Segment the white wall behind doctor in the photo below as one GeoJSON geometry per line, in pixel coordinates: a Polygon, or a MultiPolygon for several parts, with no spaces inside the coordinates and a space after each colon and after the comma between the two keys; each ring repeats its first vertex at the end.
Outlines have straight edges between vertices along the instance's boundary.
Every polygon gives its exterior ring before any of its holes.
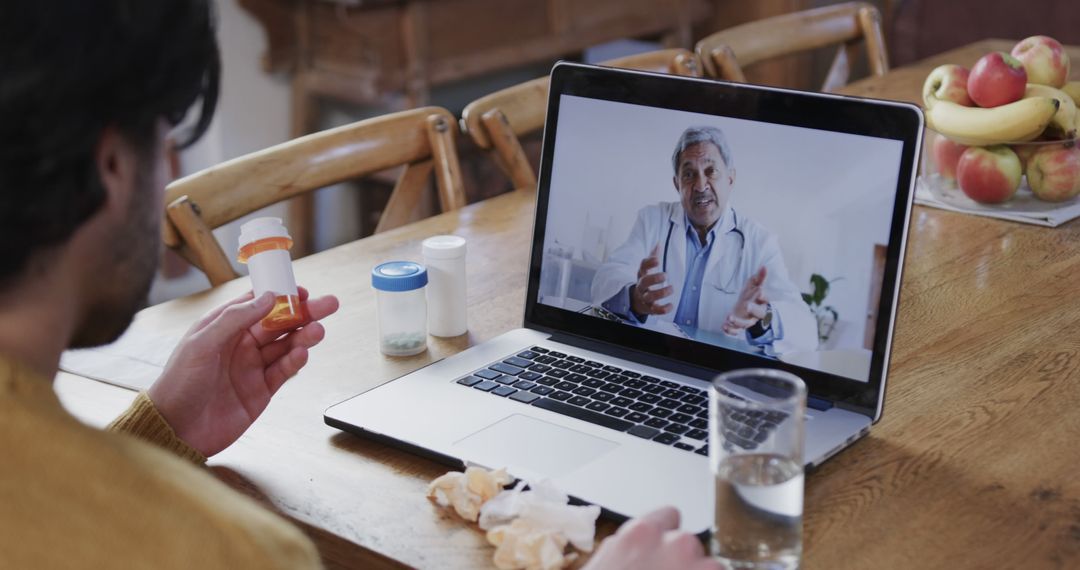
{"type": "Polygon", "coordinates": [[[740,214],[757,220],[777,235],[793,282],[803,291],[810,291],[809,276],[815,272],[835,281],[826,303],[834,306],[845,323],[830,346],[861,348],[875,244],[887,244],[902,143],[888,140],[573,97],[562,96],[553,165],[545,250],[557,239],[561,244],[575,247],[579,258],[586,252],[601,259],[625,240],[640,208],[651,203],[679,200],[673,181],[672,153],[682,132],[689,126],[717,126],[725,133],[732,152],[736,176],[731,204],[740,214]],[[599,230],[604,234],[598,245],[594,237],[599,230]]]}

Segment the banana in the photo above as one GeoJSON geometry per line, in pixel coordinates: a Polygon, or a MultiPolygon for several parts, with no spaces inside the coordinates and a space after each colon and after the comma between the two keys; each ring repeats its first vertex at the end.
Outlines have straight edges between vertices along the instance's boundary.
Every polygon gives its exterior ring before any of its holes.
{"type": "Polygon", "coordinates": [[[1035,96],[992,108],[967,107],[947,101],[938,101],[926,111],[927,126],[961,144],[972,146],[987,146],[1009,142],[1031,141],[1040,135],[1056,114],[1059,103],[1055,98],[1035,96]]]}
{"type": "Polygon", "coordinates": [[[1080,107],[1080,81],[1070,81],[1060,88],[1060,89],[1071,97],[1076,105],[1080,107]]]}
{"type": "Polygon", "coordinates": [[[1026,89],[1024,98],[1039,97],[1048,97],[1057,99],[1059,106],[1048,127],[1048,134],[1055,137],[1070,139],[1076,137],[1076,123],[1077,107],[1071,96],[1060,90],[1047,85],[1028,83],[1026,89]]]}

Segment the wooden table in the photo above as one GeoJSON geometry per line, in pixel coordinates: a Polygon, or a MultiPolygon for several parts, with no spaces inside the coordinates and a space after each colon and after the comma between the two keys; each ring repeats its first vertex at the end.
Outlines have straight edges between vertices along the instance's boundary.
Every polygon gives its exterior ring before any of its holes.
{"type": "MultiPolygon", "coordinates": [[[[1080,302],[1080,223],[1049,229],[916,207],[913,215],[884,417],[871,434],[806,479],[805,568],[1063,568],[1080,566],[1080,451],[1080,302]]],[[[312,352],[309,366],[284,388],[242,440],[209,462],[223,478],[305,525],[331,566],[374,567],[405,565],[446,568],[489,568],[492,550],[475,528],[447,515],[423,498],[428,481],[446,470],[442,465],[326,427],[320,415],[327,406],[520,324],[534,195],[518,191],[297,261],[298,280],[316,292],[334,292],[342,298],[342,311],[326,321],[327,340],[312,352]],[[429,353],[414,358],[386,359],[377,353],[369,270],[377,261],[418,257],[422,238],[451,231],[469,239],[470,334],[453,340],[431,340],[429,353]]],[[[983,52],[1010,47],[1011,42],[980,42],[892,73],[851,85],[847,92],[917,101],[925,74],[941,61],[971,65],[983,52]]],[[[56,387],[67,407],[90,424],[103,425],[129,403],[134,393],[62,373],[56,387]]],[[[177,335],[204,310],[240,293],[248,284],[243,278],[208,292],[146,309],[132,326],[177,335]]],[[[1072,48],[1072,58],[1080,63],[1080,49],[1072,48]]]]}

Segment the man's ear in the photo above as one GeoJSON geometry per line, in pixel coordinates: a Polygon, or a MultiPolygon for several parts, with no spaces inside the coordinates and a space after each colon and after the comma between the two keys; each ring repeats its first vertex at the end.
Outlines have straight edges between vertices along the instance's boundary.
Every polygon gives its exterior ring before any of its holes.
{"type": "Polygon", "coordinates": [[[673,176],[672,180],[673,184],[674,187],[677,193],[681,191],[680,190],[677,176],[673,176]]]}
{"type": "Polygon", "coordinates": [[[136,185],[137,162],[138,158],[135,150],[117,128],[110,126],[103,130],[95,152],[95,163],[98,175],[105,191],[105,198],[104,209],[109,209],[121,204],[125,208],[136,185]]]}
{"type": "Polygon", "coordinates": [[[729,174],[729,185],[733,185],[736,178],[736,173],[735,169],[730,169],[729,174]]]}

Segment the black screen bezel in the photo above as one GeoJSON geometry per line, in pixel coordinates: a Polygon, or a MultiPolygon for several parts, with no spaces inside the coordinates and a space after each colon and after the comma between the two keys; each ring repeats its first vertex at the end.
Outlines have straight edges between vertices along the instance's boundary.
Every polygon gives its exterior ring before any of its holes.
{"type": "Polygon", "coordinates": [[[760,87],[750,85],[560,62],[552,70],[542,152],[525,312],[525,327],[552,333],[557,332],[630,349],[716,371],[765,366],[789,370],[804,379],[812,396],[845,403],[875,416],[885,376],[891,330],[895,321],[894,304],[898,299],[901,262],[911,208],[914,169],[923,129],[922,112],[915,106],[899,103],[886,105],[870,100],[760,87]],[[903,145],[880,300],[869,379],[863,382],[776,361],[766,361],[757,356],[642,329],[546,305],[537,302],[554,151],[561,94],[683,111],[896,140],[903,145]]]}

